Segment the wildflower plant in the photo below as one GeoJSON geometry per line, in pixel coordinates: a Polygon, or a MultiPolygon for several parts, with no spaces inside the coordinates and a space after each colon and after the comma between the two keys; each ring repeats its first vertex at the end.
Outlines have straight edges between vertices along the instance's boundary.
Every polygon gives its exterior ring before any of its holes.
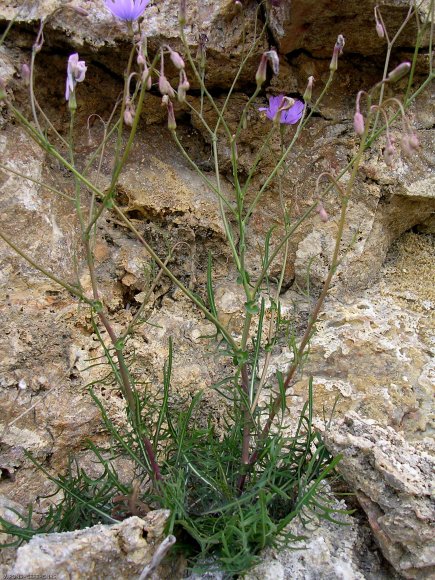
{"type": "Polygon", "coordinates": [[[0,231],[0,238],[22,258],[68,292],[90,311],[94,331],[104,352],[109,374],[102,380],[117,385],[126,407],[126,425],[116,424],[92,384],[89,392],[98,409],[111,440],[109,449],[88,443],[103,472],[97,478],[87,474],[76,460],[71,460],[64,475],[50,473],[44,465],[33,460],[61,492],[35,528],[31,510],[20,527],[1,518],[2,530],[12,535],[11,545],[18,545],[36,533],[71,530],[101,522],[109,523],[150,508],[170,509],[167,546],[184,552],[191,567],[223,570],[230,575],[241,573],[254,565],[262,548],[297,540],[287,529],[294,517],[306,521],[341,519],[324,483],[332,476],[339,457],[331,457],[313,426],[313,382],[307,379],[307,397],[296,426],[285,427],[289,390],[301,374],[318,318],[339,263],[348,205],[365,151],[386,134],[385,161],[392,164],[395,152],[389,129],[400,115],[403,123],[402,149],[409,155],[419,148],[418,140],[406,118],[406,110],[434,77],[431,58],[428,76],[417,89],[413,89],[413,75],[423,38],[429,30],[431,51],[433,32],[429,15],[419,27],[413,59],[392,69],[390,63],[392,46],[408,21],[418,15],[413,2],[402,26],[391,40],[378,7],[374,30],[388,41],[384,75],[377,85],[357,94],[354,126],[359,148],[338,174],[323,173],[317,178],[313,204],[301,215],[291,219],[283,199],[282,182],[289,156],[304,129],[314,122],[313,114],[321,108],[322,100],[339,73],[339,59],[346,47],[343,35],[330,41],[333,47],[329,75],[323,87],[309,76],[303,100],[282,95],[270,96],[267,108],[263,89],[268,73],[279,74],[279,58],[275,50],[266,50],[260,59],[253,93],[246,102],[236,126],[229,124],[228,116],[237,80],[265,37],[266,27],[257,24],[253,44],[245,49],[237,74],[222,103],[218,103],[206,86],[206,37],[199,40],[198,53],[194,55],[184,33],[188,15],[185,1],[180,1],[179,24],[182,55],[166,44],[153,54],[148,52],[146,30],[137,20],[146,17],[147,0],[105,0],[104,4],[116,18],[129,23],[133,42],[126,68],[123,94],[106,126],[105,135],[85,169],[77,165],[74,140],[78,86],[92,71],[76,52],[69,57],[66,69],[66,95],[70,116],[70,131],[66,137],[57,132],[38,102],[34,90],[34,61],[43,44],[43,22],[34,46],[28,77],[32,120],[28,120],[8,96],[6,87],[0,85],[0,97],[30,137],[69,172],[74,184],[74,196],[69,199],[79,219],[82,245],[93,292],[88,294],[79,283],[60,279],[0,231]],[[208,257],[205,293],[188,288],[169,266],[177,247],[161,257],[116,202],[116,187],[135,140],[147,95],[153,85],[158,89],[167,112],[168,130],[188,164],[214,193],[237,281],[245,297],[241,332],[238,336],[220,318],[214,290],[213,255],[208,257]],[[109,211],[135,236],[155,265],[150,292],[166,277],[214,327],[214,337],[203,337],[204,344],[212,343],[218,355],[233,367],[231,373],[213,386],[225,404],[225,433],[218,433],[213,418],[201,415],[203,394],[199,392],[181,409],[171,405],[172,340],[169,344],[161,389],[156,395],[138,382],[125,350],[136,327],[143,320],[144,302],[125,329],[116,331],[98,284],[94,243],[97,223],[109,211]],[[304,221],[317,212],[322,222],[331,219],[327,209],[332,194],[339,198],[340,206],[333,253],[327,274],[305,328],[299,335],[282,312],[281,300],[290,240],[304,221]],[[273,228],[266,233],[256,273],[248,266],[247,253],[252,219],[273,183],[278,185],[284,231],[276,240],[273,228]],[[184,104],[209,137],[214,174],[213,180],[190,155],[178,135],[174,100],[184,104]],[[248,172],[239,167],[238,144],[252,114],[266,116],[267,132],[248,172]],[[115,135],[115,154],[109,186],[103,190],[88,175],[95,159],[101,164],[111,136],[115,135]],[[257,188],[253,187],[254,177],[268,148],[276,135],[281,143],[275,165],[257,188]],[[286,371],[270,372],[275,346],[284,344],[294,356],[286,371]],[[222,143],[230,151],[231,198],[224,188],[219,148],[222,143]],[[116,457],[127,456],[134,466],[134,477],[126,484],[116,472],[116,457]],[[385,98],[385,88],[408,74],[408,83],[403,99],[385,98]],[[169,58],[180,79],[175,88],[165,75],[165,60],[169,58]],[[193,82],[200,88],[200,98],[192,100],[188,93],[193,82]],[[280,254],[283,258],[280,274],[272,276],[272,268],[280,254]],[[215,116],[213,123],[204,113],[206,103],[215,116]]]}

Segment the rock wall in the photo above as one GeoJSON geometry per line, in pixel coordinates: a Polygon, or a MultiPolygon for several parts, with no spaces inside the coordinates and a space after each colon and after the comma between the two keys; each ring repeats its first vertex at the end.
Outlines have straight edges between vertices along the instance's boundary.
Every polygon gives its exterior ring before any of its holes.
{"type": "MultiPolygon", "coordinates": [[[[432,400],[435,372],[433,364],[434,292],[433,214],[435,206],[432,86],[409,109],[410,122],[423,145],[415,159],[399,158],[392,169],[382,163],[382,142],[376,142],[361,166],[351,200],[343,249],[347,249],[312,345],[306,373],[313,373],[317,413],[331,413],[337,394],[336,416],[351,415],[414,443],[433,436],[432,400]]],[[[219,103],[232,81],[245,46],[253,39],[256,10],[262,24],[267,9],[270,19],[268,34],[253,53],[237,83],[228,121],[233,128],[252,89],[260,55],[272,42],[280,51],[281,71],[258,97],[242,135],[238,153],[242,170],[249,167],[269,127],[256,108],[265,104],[267,95],[282,92],[301,98],[309,75],[316,76],[316,89],[328,78],[330,57],[337,34],[345,34],[346,44],[335,81],[316,116],[290,155],[282,185],[285,202],[293,217],[301,214],[314,200],[315,177],[324,170],[340,171],[358,146],[352,127],[355,94],[381,79],[385,45],[376,35],[372,16],[375,2],[346,2],[285,2],[260,8],[255,1],[245,0],[240,8],[231,0],[188,2],[188,40],[195,52],[199,34],[207,34],[207,82],[219,103]]],[[[50,486],[24,455],[26,449],[55,473],[63,469],[67,452],[80,453],[87,438],[104,438],[98,413],[83,387],[97,376],[88,361],[102,354],[88,315],[70,295],[48,280],[2,243],[0,257],[0,310],[1,410],[0,492],[23,505],[50,490],[50,486]]],[[[191,169],[170,140],[157,91],[152,90],[146,103],[141,131],[119,183],[117,199],[142,233],[164,257],[171,245],[179,244],[171,266],[186,284],[200,293],[205,289],[207,252],[213,253],[219,314],[236,330],[243,305],[231,266],[215,197],[191,169]]],[[[28,58],[39,20],[62,8],[46,22],[44,46],[36,62],[36,95],[58,131],[66,133],[69,116],[63,100],[66,58],[76,50],[88,63],[87,79],[79,88],[78,128],[76,138],[79,164],[86,162],[102,134],[102,126],[93,118],[88,134],[87,121],[92,112],[107,118],[122,86],[122,74],[130,50],[127,26],[112,19],[102,2],[45,0],[22,3],[8,38],[0,50],[0,76],[16,102],[26,110],[27,93],[19,71],[28,58]],[[70,9],[78,6],[86,9],[87,17],[70,9]]],[[[68,201],[37,184],[42,181],[64,192],[71,192],[71,177],[32,142],[1,107],[0,112],[0,159],[19,174],[0,171],[0,227],[23,249],[52,272],[90,287],[82,262],[77,220],[68,201]]],[[[169,335],[174,338],[174,403],[204,388],[207,407],[219,419],[221,401],[209,387],[226,373],[200,337],[209,333],[209,325],[165,278],[153,291],[148,311],[150,326],[139,326],[129,345],[136,358],[134,370],[140,381],[160,385],[169,335]]],[[[149,257],[108,210],[98,227],[96,247],[97,271],[105,301],[116,329],[127,323],[148,289],[149,257]]],[[[315,294],[329,266],[339,204],[332,195],[325,204],[332,219],[323,224],[317,215],[307,220],[291,240],[285,275],[283,303],[305,320],[312,301],[299,292],[305,287],[307,262],[312,261],[311,280],[315,294]]],[[[343,474],[351,488],[364,494],[361,504],[385,555],[405,577],[425,578],[434,564],[430,551],[430,538],[419,539],[419,528],[410,528],[408,537],[396,539],[391,527],[373,516],[373,489],[355,481],[353,472],[366,451],[343,440],[342,426],[328,435],[332,451],[355,450],[343,463],[343,474]],[[406,541],[415,545],[407,561],[402,552],[406,541]]],[[[177,0],[151,3],[144,22],[151,54],[164,42],[177,49],[177,0]]],[[[273,224],[280,236],[279,190],[271,185],[252,224],[248,261],[254,273],[258,267],[258,243],[273,224]]],[[[209,136],[182,105],[176,111],[181,142],[208,173],[210,153],[209,136]]],[[[381,7],[387,26],[395,31],[407,14],[407,0],[386,0],[381,7]]],[[[409,56],[416,30],[414,18],[403,32],[391,58],[394,65],[409,56]]],[[[251,197],[275,161],[281,143],[274,139],[252,184],[251,197]]],[[[293,417],[306,399],[306,378],[301,377],[289,393],[293,417]]],[[[122,406],[114,389],[106,388],[99,393],[122,421],[122,406]]],[[[16,2],[5,0],[0,4],[0,28],[16,15],[16,2]]],[[[218,151],[226,190],[232,191],[227,147],[218,151]]],[[[285,347],[274,355],[272,369],[285,368],[292,356],[285,347]]],[[[110,157],[95,177],[103,188],[109,179],[110,157]]],[[[427,62],[423,53],[418,59],[417,80],[424,78],[427,62]]],[[[364,474],[376,481],[378,466],[366,461],[364,474]]],[[[214,110],[205,109],[205,119],[213,120],[214,110]]],[[[371,577],[359,569],[354,578],[371,577]]],[[[192,100],[199,99],[192,79],[192,100]]],[[[395,500],[400,514],[401,500],[395,500]]]]}

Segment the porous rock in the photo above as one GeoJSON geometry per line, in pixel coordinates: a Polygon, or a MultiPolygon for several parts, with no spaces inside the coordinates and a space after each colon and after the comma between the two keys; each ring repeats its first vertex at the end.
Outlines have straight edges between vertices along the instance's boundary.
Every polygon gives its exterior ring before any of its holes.
{"type": "Polygon", "coordinates": [[[435,546],[433,528],[435,522],[434,487],[433,475],[435,471],[434,449],[433,441],[427,440],[412,444],[406,442],[403,436],[390,427],[380,427],[374,420],[365,420],[351,412],[342,419],[335,421],[330,428],[325,431],[325,440],[328,448],[334,455],[343,454],[338,469],[355,491],[362,507],[365,511],[374,534],[385,556],[405,578],[428,579],[435,571],[435,546]]]}
{"type": "Polygon", "coordinates": [[[118,524],[108,525],[99,525],[83,530],[58,534],[39,535],[32,538],[29,543],[18,549],[16,561],[8,573],[13,576],[20,575],[33,575],[52,574],[61,579],[100,578],[116,579],[137,577],[151,560],[156,548],[164,538],[163,531],[169,512],[165,510],[151,512],[142,519],[135,516],[129,518],[118,524]]]}

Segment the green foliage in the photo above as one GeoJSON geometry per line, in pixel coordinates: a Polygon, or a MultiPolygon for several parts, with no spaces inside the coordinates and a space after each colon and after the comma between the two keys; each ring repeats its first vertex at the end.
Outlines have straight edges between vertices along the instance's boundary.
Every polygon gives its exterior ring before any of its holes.
{"type": "Polygon", "coordinates": [[[188,557],[189,565],[196,571],[218,569],[232,575],[242,573],[257,562],[259,552],[265,547],[303,540],[287,531],[286,527],[296,516],[306,522],[321,518],[334,521],[335,510],[325,492],[324,481],[333,475],[339,458],[332,458],[325,448],[320,435],[312,429],[313,398],[311,382],[309,388],[309,396],[294,434],[290,436],[281,425],[267,437],[261,447],[255,468],[246,470],[247,484],[241,494],[238,487],[241,448],[243,438],[240,405],[235,403],[227,416],[225,433],[218,433],[211,417],[203,425],[202,394],[198,394],[181,410],[170,405],[170,384],[172,365],[172,344],[165,367],[162,393],[154,399],[145,392],[137,395],[138,415],[143,418],[139,423],[130,417],[128,424],[120,428],[114,424],[101,401],[91,389],[91,396],[99,408],[111,440],[110,448],[100,448],[88,442],[100,475],[91,476],[72,458],[63,477],[53,477],[37,460],[31,459],[55,485],[54,493],[42,499],[51,504],[39,524],[35,526],[32,508],[25,517],[17,513],[23,525],[15,525],[0,517],[1,531],[15,537],[6,545],[18,545],[36,534],[80,529],[100,523],[111,523],[135,513],[140,515],[140,506],[169,509],[171,514],[166,533],[177,536],[176,550],[188,557]],[[144,435],[154,433],[153,444],[161,469],[162,481],[152,483],[152,475],[142,443],[144,435]],[[116,467],[116,458],[129,456],[134,474],[130,482],[122,482],[116,467]],[[149,422],[150,414],[156,418],[149,422]]]}

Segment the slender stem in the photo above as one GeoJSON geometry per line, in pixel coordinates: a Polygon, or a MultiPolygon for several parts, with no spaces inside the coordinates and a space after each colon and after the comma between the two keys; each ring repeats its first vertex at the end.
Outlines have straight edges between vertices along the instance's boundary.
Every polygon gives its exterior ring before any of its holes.
{"type": "Polygon", "coordinates": [[[95,306],[95,302],[84,295],[80,288],[74,286],[62,280],[37,263],[25,252],[18,247],[4,232],[0,231],[0,238],[28,263],[34,268],[48,278],[59,285],[78,298],[90,306],[95,306]]]}

